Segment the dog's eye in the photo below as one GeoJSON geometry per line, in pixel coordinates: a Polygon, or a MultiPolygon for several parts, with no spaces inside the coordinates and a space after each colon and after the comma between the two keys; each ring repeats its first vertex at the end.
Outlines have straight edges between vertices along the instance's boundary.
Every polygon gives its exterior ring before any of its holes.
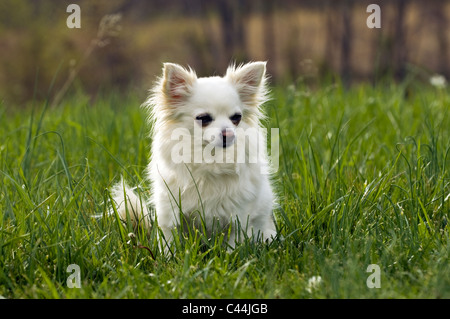
{"type": "Polygon", "coordinates": [[[213,120],[213,118],[208,114],[202,114],[198,116],[197,115],[196,120],[201,123],[202,127],[204,127],[210,124],[213,120]]]}
{"type": "Polygon", "coordinates": [[[234,115],[230,117],[230,119],[234,125],[238,125],[240,123],[242,116],[241,114],[237,113],[235,114],[234,115]]]}

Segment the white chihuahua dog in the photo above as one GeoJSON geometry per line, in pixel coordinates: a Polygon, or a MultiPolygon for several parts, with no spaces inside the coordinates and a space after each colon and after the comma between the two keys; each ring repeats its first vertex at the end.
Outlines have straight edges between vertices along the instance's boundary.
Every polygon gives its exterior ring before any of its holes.
{"type": "Polygon", "coordinates": [[[148,227],[157,224],[162,231],[166,244],[171,242],[174,228],[187,222],[196,227],[205,227],[208,233],[218,228],[227,232],[228,243],[232,247],[246,236],[256,239],[270,240],[277,235],[272,213],[275,198],[270,181],[264,137],[260,130],[261,106],[267,100],[266,75],[266,62],[253,62],[240,66],[230,66],[223,77],[217,76],[198,78],[193,70],[170,63],[164,63],[163,73],[143,107],[148,110],[153,127],[152,134],[152,153],[147,172],[152,185],[150,198],[144,204],[134,191],[122,182],[113,187],[112,194],[119,216],[125,221],[130,220],[134,223],[142,222],[148,227]],[[154,206],[155,215],[151,216],[148,206],[154,206]]]}

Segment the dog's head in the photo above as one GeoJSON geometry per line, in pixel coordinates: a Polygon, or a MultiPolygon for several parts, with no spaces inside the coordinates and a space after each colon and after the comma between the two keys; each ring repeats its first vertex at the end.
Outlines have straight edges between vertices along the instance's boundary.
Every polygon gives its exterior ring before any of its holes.
{"type": "Polygon", "coordinates": [[[192,69],[186,69],[176,64],[164,63],[163,74],[153,93],[150,103],[153,108],[153,117],[163,123],[173,123],[172,127],[182,127],[188,129],[192,135],[196,131],[201,130],[203,138],[203,145],[208,144],[225,148],[234,144],[236,137],[236,128],[245,129],[258,126],[258,122],[261,116],[260,107],[267,97],[266,80],[266,62],[253,62],[244,65],[236,66],[230,66],[224,76],[202,77],[198,78],[192,69]]]}

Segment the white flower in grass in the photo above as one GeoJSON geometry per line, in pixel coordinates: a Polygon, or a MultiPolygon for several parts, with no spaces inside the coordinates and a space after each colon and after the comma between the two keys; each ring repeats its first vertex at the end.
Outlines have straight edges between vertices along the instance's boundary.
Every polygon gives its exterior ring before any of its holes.
{"type": "Polygon", "coordinates": [[[447,83],[447,82],[444,76],[442,75],[436,74],[432,76],[431,76],[429,80],[431,85],[437,88],[442,89],[446,87],[447,83]]]}
{"type": "Polygon", "coordinates": [[[308,293],[311,293],[317,289],[320,285],[322,281],[322,278],[319,276],[313,276],[308,280],[308,284],[306,289],[308,293]]]}

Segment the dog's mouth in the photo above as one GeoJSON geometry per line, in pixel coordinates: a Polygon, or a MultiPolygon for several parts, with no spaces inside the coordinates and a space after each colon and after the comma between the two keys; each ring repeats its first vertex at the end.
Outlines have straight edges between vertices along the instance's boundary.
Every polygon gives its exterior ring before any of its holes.
{"type": "Polygon", "coordinates": [[[227,147],[233,144],[234,140],[234,136],[230,138],[231,137],[223,136],[222,139],[222,145],[220,145],[224,148],[228,148],[227,147]]]}
{"type": "Polygon", "coordinates": [[[203,141],[202,145],[203,147],[207,147],[209,144],[209,148],[212,145],[214,145],[214,147],[224,148],[228,148],[230,146],[234,144],[234,140],[227,140],[226,138],[222,138],[222,142],[220,142],[218,143],[205,140],[203,141]]]}
{"type": "Polygon", "coordinates": [[[219,136],[212,136],[211,139],[203,139],[203,147],[205,147],[209,145],[211,146],[218,147],[226,148],[234,144],[235,142],[235,136],[233,135],[225,136],[227,135],[223,135],[219,136]]]}

